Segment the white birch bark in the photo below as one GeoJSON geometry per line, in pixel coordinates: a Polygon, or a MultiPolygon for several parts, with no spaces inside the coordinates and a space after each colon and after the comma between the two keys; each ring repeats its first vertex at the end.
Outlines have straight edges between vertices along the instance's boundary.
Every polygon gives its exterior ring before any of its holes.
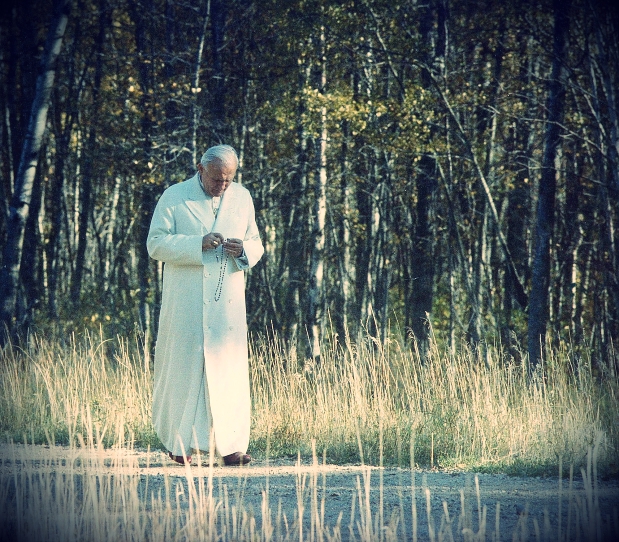
{"type": "MultiPolygon", "coordinates": [[[[321,109],[321,131],[319,141],[318,165],[314,191],[313,224],[313,245],[311,253],[308,324],[310,336],[310,344],[312,357],[315,361],[320,358],[320,331],[323,314],[324,253],[325,241],[325,235],[327,170],[327,111],[325,105],[321,109]]],[[[322,27],[320,36],[321,58],[321,92],[324,93],[326,85],[325,33],[322,27]]]]}
{"type": "Polygon", "coordinates": [[[15,190],[11,201],[6,244],[3,251],[2,268],[0,272],[0,322],[12,329],[16,304],[17,290],[26,221],[28,217],[34,179],[45,132],[52,91],[55,79],[57,60],[61,50],[71,4],[70,0],[58,0],[55,4],[55,14],[49,30],[41,64],[41,71],[37,79],[36,89],[15,183],[15,190]]]}

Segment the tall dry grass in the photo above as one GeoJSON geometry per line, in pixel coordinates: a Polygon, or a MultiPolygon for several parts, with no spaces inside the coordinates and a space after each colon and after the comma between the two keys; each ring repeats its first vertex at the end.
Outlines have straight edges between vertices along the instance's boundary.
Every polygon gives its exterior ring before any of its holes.
{"type": "Polygon", "coordinates": [[[78,336],[48,338],[34,335],[29,338],[25,346],[17,347],[9,343],[0,353],[0,431],[13,440],[34,443],[47,443],[51,441],[64,444],[76,444],[78,436],[93,433],[100,436],[100,442],[106,445],[135,439],[136,443],[145,446],[157,441],[151,423],[152,375],[150,364],[141,354],[137,340],[131,341],[121,338],[105,339],[102,330],[98,336],[88,333],[78,336]]]}
{"type": "MultiPolygon", "coordinates": [[[[414,442],[416,462],[424,466],[444,466],[532,473],[544,470],[555,473],[558,463],[582,465],[589,447],[599,441],[599,469],[614,469],[619,449],[619,389],[613,361],[594,372],[588,359],[577,359],[567,346],[553,351],[530,382],[523,367],[504,355],[500,348],[488,347],[482,355],[463,344],[458,352],[450,352],[432,341],[428,359],[422,364],[419,353],[393,338],[382,343],[368,335],[353,340],[349,337],[324,343],[322,361],[317,365],[301,360],[277,338],[264,336],[251,341],[251,371],[253,404],[252,453],[260,455],[269,447],[271,456],[301,453],[310,457],[312,439],[331,462],[358,462],[408,465],[410,458],[408,442],[414,442]]],[[[150,421],[152,385],[151,361],[143,357],[137,339],[106,339],[101,335],[86,334],[67,338],[32,336],[21,349],[8,344],[0,353],[0,432],[15,441],[77,443],[77,434],[100,438],[104,444],[133,441],[136,446],[160,446],[150,421]]]]}
{"type": "Polygon", "coordinates": [[[348,337],[341,343],[333,342],[325,346],[321,363],[313,366],[303,363],[279,341],[261,339],[253,342],[252,361],[254,416],[252,438],[255,446],[264,448],[269,439],[271,448],[281,453],[294,453],[298,448],[309,455],[309,438],[315,438],[320,449],[327,449],[330,459],[337,461],[364,461],[377,464],[381,455],[388,464],[409,464],[408,442],[414,441],[417,461],[424,466],[449,466],[530,473],[551,469],[555,473],[560,457],[564,464],[582,464],[590,446],[598,439],[600,443],[600,464],[610,468],[616,462],[619,439],[619,390],[613,362],[609,362],[605,375],[595,377],[589,360],[576,358],[567,347],[554,351],[530,380],[523,365],[505,357],[499,348],[488,347],[481,355],[464,345],[456,354],[439,348],[436,341],[432,342],[428,358],[422,363],[418,352],[393,339],[380,343],[368,335],[355,341],[348,337]]]}

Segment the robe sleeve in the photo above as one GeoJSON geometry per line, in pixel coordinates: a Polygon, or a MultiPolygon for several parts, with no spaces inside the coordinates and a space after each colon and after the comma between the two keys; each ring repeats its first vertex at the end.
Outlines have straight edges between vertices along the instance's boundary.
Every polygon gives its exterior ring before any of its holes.
{"type": "Polygon", "coordinates": [[[177,233],[174,215],[175,206],[164,193],[157,204],[152,219],[147,241],[147,248],[150,256],[154,259],[169,263],[181,265],[203,265],[202,240],[202,235],[177,233]]]}
{"type": "Polygon", "coordinates": [[[252,198],[249,195],[249,202],[248,223],[245,235],[243,241],[243,253],[237,258],[235,258],[235,262],[239,270],[245,270],[254,266],[260,259],[264,252],[264,248],[260,238],[259,231],[255,219],[255,210],[252,198]]]}
{"type": "Polygon", "coordinates": [[[244,249],[243,248],[241,255],[235,258],[235,262],[239,270],[244,270],[249,269],[249,262],[246,254],[244,249]]]}

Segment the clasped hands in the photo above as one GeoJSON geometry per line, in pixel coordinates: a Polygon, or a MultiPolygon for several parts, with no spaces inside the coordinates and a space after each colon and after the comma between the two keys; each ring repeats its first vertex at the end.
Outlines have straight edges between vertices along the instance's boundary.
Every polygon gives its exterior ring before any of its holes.
{"type": "Polygon", "coordinates": [[[202,251],[216,249],[222,244],[225,253],[236,258],[242,255],[243,249],[243,244],[242,240],[234,238],[224,239],[222,234],[213,232],[204,236],[202,240],[202,251]]]}

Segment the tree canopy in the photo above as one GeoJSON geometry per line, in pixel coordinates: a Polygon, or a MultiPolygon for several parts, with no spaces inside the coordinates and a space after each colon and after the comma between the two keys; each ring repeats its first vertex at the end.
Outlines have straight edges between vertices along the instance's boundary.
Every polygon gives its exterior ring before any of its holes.
{"type": "Polygon", "coordinates": [[[37,96],[37,79],[60,0],[14,0],[0,15],[0,116],[0,187],[3,278],[13,273],[16,289],[15,305],[4,317],[4,324],[15,331],[52,321],[71,328],[106,322],[124,334],[136,324],[150,342],[154,336],[161,288],[161,265],[147,258],[145,239],[154,205],[165,188],[192,176],[202,153],[212,144],[229,143],[240,153],[238,180],[253,193],[266,256],[248,276],[248,319],[252,332],[272,331],[317,358],[320,339],[367,330],[379,340],[397,329],[426,350],[430,333],[450,343],[500,341],[513,353],[528,334],[532,362],[540,358],[536,345],[566,340],[607,356],[619,334],[619,102],[619,9],[606,0],[523,1],[245,0],[73,0],[53,85],[23,230],[23,246],[17,266],[9,267],[20,157],[28,139],[28,124],[37,96]]]}

